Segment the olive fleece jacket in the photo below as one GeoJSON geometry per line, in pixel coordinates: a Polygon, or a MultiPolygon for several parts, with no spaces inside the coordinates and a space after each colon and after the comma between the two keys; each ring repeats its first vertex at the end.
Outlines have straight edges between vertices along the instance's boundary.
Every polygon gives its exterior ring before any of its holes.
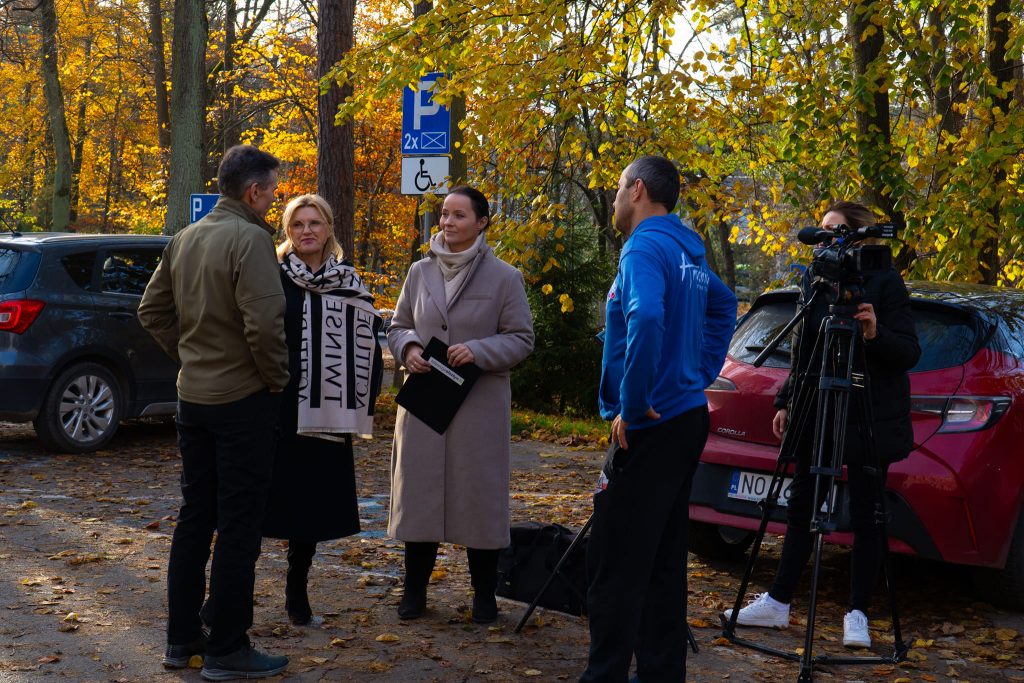
{"type": "Polygon", "coordinates": [[[160,262],[147,287],[138,310],[139,321],[165,351],[182,365],[176,383],[180,400],[205,405],[217,405],[236,401],[264,389],[281,390],[288,384],[289,377],[283,318],[286,307],[272,237],[273,229],[244,202],[222,197],[208,215],[176,234],[166,246],[160,262]]]}

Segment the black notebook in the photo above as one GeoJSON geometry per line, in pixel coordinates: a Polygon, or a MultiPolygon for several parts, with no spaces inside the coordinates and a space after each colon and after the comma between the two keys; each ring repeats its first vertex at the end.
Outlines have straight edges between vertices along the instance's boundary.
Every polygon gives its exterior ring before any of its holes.
{"type": "Polygon", "coordinates": [[[482,371],[478,366],[472,363],[453,368],[447,362],[448,346],[436,338],[432,338],[421,355],[433,366],[429,372],[420,374],[409,374],[396,398],[396,402],[439,434],[444,433],[482,371]]]}

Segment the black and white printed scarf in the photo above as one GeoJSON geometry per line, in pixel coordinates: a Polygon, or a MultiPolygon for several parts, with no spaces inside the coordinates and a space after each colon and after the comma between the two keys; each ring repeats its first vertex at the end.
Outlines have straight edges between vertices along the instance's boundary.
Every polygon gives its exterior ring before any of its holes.
{"type": "Polygon", "coordinates": [[[373,305],[373,297],[363,284],[355,268],[330,256],[315,274],[295,253],[288,253],[280,266],[293,283],[304,290],[301,348],[301,373],[298,396],[298,434],[342,442],[347,434],[356,434],[364,438],[372,437],[374,406],[382,372],[377,334],[382,324],[382,319],[373,305]]]}

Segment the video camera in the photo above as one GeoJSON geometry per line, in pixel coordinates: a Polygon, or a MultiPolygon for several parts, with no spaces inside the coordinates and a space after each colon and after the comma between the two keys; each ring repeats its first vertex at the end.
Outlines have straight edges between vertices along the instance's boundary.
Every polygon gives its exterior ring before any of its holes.
{"type": "Polygon", "coordinates": [[[810,226],[800,230],[797,237],[801,243],[816,246],[809,273],[817,281],[829,285],[831,303],[856,307],[863,299],[863,271],[887,267],[891,259],[891,251],[886,247],[869,247],[855,246],[862,240],[868,238],[883,238],[890,239],[896,237],[896,226],[891,223],[883,223],[854,229],[842,224],[828,230],[810,226]]]}

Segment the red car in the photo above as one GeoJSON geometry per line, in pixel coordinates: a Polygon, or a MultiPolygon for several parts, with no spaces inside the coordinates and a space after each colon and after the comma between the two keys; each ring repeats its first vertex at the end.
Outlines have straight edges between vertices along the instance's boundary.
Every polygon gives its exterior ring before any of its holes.
{"type": "MultiPolygon", "coordinates": [[[[887,481],[887,503],[893,518],[889,525],[890,548],[896,552],[979,568],[978,587],[989,596],[999,596],[1000,604],[1024,607],[1024,319],[1024,292],[969,284],[908,282],[922,356],[910,375],[915,448],[907,459],[891,465],[887,481]]],[[[796,289],[764,293],[738,322],[721,375],[707,391],[711,418],[710,435],[696,475],[690,507],[690,551],[709,558],[742,557],[760,523],[758,501],[765,495],[777,459],[779,443],[772,433],[773,398],[789,370],[789,344],[785,341],[760,369],[751,362],[796,313],[796,289]]],[[[843,483],[838,484],[839,530],[825,540],[847,545],[851,542],[843,483]]],[[[779,506],[767,527],[771,533],[785,533],[785,509],[779,506]]]]}

